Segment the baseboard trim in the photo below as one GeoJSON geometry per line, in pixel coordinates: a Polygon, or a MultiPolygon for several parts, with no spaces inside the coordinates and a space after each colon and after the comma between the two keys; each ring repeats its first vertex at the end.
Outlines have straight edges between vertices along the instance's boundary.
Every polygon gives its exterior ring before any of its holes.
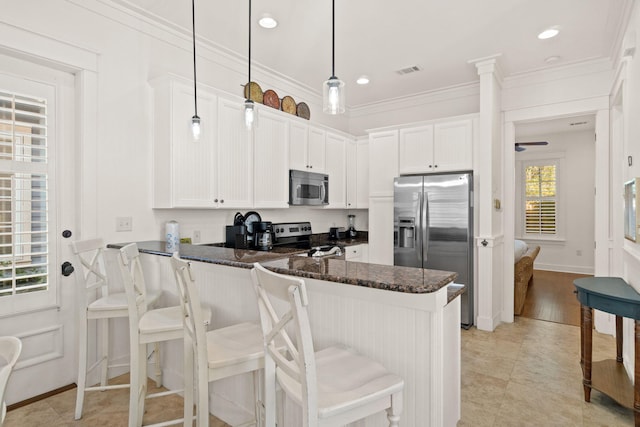
{"type": "Polygon", "coordinates": [[[568,266],[548,264],[534,263],[534,270],[542,270],[547,271],[567,273],[581,274],[594,275],[594,268],[592,267],[572,266],[568,266]]]}
{"type": "Polygon", "coordinates": [[[75,383],[71,384],[67,385],[50,391],[13,404],[7,406],[7,410],[8,412],[33,403],[43,400],[52,396],[78,387],[75,383]]]}

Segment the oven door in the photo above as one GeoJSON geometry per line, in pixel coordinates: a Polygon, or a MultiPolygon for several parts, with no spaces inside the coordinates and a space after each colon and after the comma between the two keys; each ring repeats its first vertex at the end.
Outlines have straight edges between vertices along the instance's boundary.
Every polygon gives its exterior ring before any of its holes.
{"type": "Polygon", "coordinates": [[[291,170],[290,175],[289,205],[297,206],[311,206],[324,205],[328,204],[328,175],[291,170]]]}

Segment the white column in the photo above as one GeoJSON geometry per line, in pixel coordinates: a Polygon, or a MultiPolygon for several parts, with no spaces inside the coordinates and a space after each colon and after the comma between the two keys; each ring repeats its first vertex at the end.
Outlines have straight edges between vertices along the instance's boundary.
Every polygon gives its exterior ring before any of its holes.
{"type": "Polygon", "coordinates": [[[476,288],[478,307],[476,321],[477,329],[493,331],[500,321],[503,303],[503,278],[502,273],[503,251],[503,217],[500,205],[502,198],[502,176],[503,172],[501,126],[501,75],[498,65],[499,54],[490,57],[469,61],[476,66],[480,80],[480,106],[478,139],[476,153],[478,167],[475,178],[477,183],[478,199],[478,222],[477,239],[478,255],[477,260],[478,278],[476,288]]]}

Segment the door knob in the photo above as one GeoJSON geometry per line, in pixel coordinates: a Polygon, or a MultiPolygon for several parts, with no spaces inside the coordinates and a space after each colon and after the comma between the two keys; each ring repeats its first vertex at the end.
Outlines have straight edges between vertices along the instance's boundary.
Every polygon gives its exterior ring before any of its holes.
{"type": "Polygon", "coordinates": [[[74,272],[74,268],[72,264],[70,262],[66,261],[61,265],[61,269],[62,275],[66,277],[70,275],[74,272]]]}

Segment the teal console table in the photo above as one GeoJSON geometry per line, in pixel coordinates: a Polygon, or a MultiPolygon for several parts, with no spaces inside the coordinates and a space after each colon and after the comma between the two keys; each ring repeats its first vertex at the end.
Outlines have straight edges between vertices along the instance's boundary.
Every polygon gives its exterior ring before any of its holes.
{"type": "Polygon", "coordinates": [[[583,373],[583,385],[585,401],[589,403],[591,389],[595,389],[609,396],[620,404],[634,410],[635,426],[640,427],[640,295],[633,288],[620,278],[608,277],[588,277],[574,280],[578,299],[581,305],[581,365],[583,373]],[[616,316],[616,359],[605,360],[592,363],[593,308],[616,316]],[[635,323],[635,366],[634,378],[635,386],[630,381],[623,365],[622,350],[623,336],[622,317],[634,319],[635,323]]]}

